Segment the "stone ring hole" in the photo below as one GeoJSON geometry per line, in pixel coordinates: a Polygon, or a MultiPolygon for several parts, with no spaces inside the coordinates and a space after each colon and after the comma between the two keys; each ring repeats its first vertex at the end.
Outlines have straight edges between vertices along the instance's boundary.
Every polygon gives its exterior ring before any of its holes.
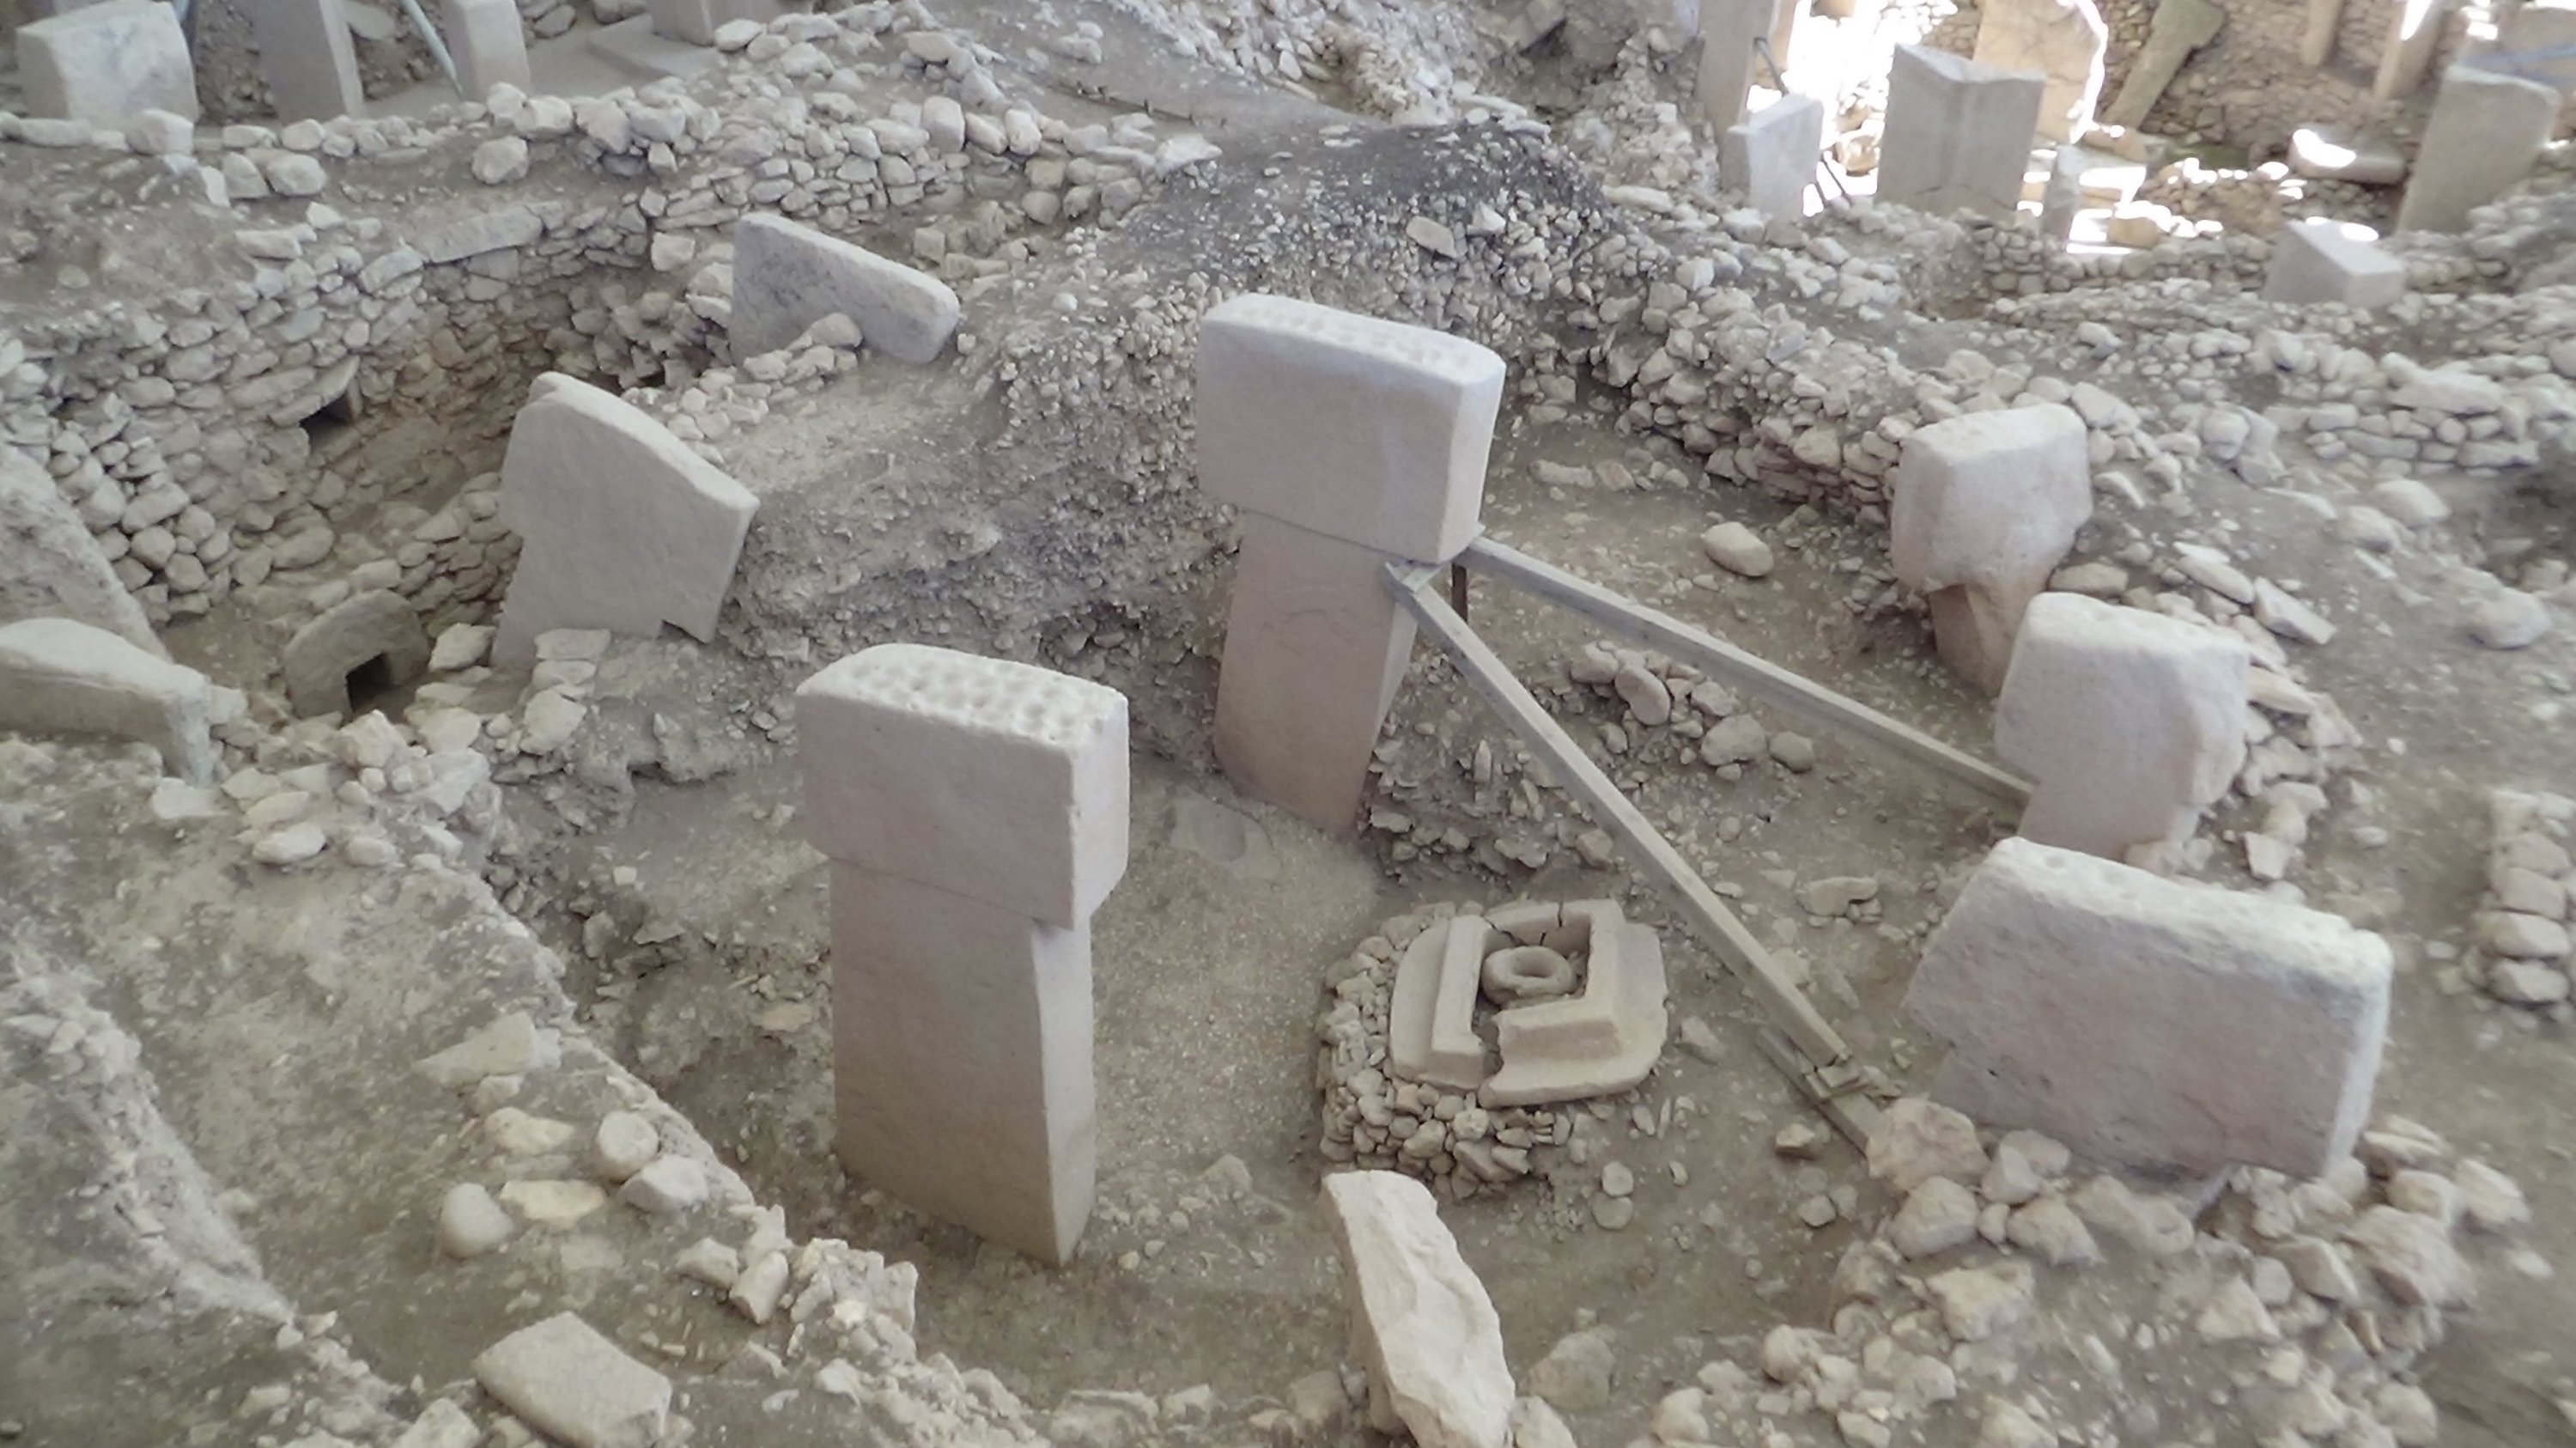
{"type": "Polygon", "coordinates": [[[1495,951],[1485,958],[1482,969],[1482,986],[1485,996],[1503,1005],[1570,995],[1579,987],[1577,964],[1560,951],[1544,945],[1517,945],[1495,951]]]}

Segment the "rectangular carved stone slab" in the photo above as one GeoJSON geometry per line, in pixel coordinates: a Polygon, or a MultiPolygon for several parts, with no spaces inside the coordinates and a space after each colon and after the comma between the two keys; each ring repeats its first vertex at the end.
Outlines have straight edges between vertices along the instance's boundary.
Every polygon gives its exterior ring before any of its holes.
{"type": "Polygon", "coordinates": [[[1906,1013],[1953,1047],[1934,1094],[1992,1126],[2041,1129],[2097,1160],[2205,1171],[2244,1163],[2314,1177],[2344,1158],[2367,1118],[2387,1024],[2393,958],[2385,941],[2338,918],[2263,897],[2155,876],[2111,861],[2015,839],[2000,842],[1981,865],[1930,941],[1907,998],[1906,1013]]]}
{"type": "Polygon", "coordinates": [[[78,120],[101,129],[122,129],[144,109],[160,109],[193,120],[200,114],[192,61],[176,10],[156,0],[106,0],[23,25],[15,36],[24,104],[28,115],[78,120]]]}
{"type": "Polygon", "coordinates": [[[1964,206],[2008,217],[2019,205],[2032,145],[2038,129],[2046,79],[2041,75],[2009,72],[1925,47],[1898,45],[1890,73],[1888,110],[1878,177],[1878,198],[1941,212],[1964,206]]]}
{"type": "Polygon", "coordinates": [[[2408,275],[2405,263],[2375,244],[2364,229],[2322,218],[2285,226],[2275,237],[2275,253],[2263,292],[2265,300],[2298,305],[2337,303],[2367,309],[2391,305],[2406,295],[2408,275]]]}
{"type": "Polygon", "coordinates": [[[2554,127],[2562,101],[2553,86],[2457,64],[2446,73],[2422,138],[2398,220],[2399,229],[2457,233],[2467,229],[2469,211],[2495,201],[2530,175],[2554,127]]]}
{"type": "Polygon", "coordinates": [[[817,673],[797,691],[796,718],[808,833],[818,850],[838,861],[930,885],[1056,926],[1081,926],[1123,875],[1128,855],[1129,760],[1127,700],[1113,689],[1034,666],[913,644],[888,644],[850,655],[817,673]]]}
{"type": "Polygon", "coordinates": [[[1202,317],[1196,403],[1199,483],[1210,495],[1243,509],[1400,558],[1445,562],[1474,538],[1505,368],[1498,354],[1466,339],[1281,297],[1247,293],[1212,308],[1202,317]]]}
{"type": "Polygon", "coordinates": [[[736,226],[731,334],[737,359],[786,347],[815,322],[838,312],[856,322],[865,345],[904,362],[923,364],[937,359],[959,326],[962,311],[956,292],[932,276],[849,242],[772,214],[747,214],[736,226]]]}

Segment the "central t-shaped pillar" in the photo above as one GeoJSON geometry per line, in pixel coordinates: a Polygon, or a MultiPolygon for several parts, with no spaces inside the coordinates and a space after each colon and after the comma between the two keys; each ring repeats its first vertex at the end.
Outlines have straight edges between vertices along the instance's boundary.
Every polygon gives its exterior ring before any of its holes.
{"type": "Polygon", "coordinates": [[[1235,297],[1204,314],[1199,355],[1197,405],[1199,481],[1206,492],[1243,510],[1244,530],[1219,685],[1216,750],[1236,786],[1330,830],[1354,824],[1375,742],[1409,654],[1414,629],[1384,588],[1380,573],[1387,561],[1447,562],[1474,540],[1504,373],[1502,358],[1484,346],[1436,332],[1279,297],[1255,294],[1235,297]]]}

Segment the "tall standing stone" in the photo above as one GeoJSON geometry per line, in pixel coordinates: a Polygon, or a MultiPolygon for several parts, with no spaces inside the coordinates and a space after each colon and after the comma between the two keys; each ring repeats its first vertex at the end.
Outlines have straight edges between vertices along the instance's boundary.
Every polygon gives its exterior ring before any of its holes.
{"type": "Polygon", "coordinates": [[[2038,72],[2046,77],[2037,134],[2046,140],[2064,142],[2075,139],[2092,119],[2104,82],[2109,31],[2093,0],[1985,0],[1973,55],[1977,62],[2011,72],[2038,72]]]}
{"type": "Polygon", "coordinates": [[[1696,89],[1701,111],[1711,126],[1721,134],[1746,119],[1750,89],[1758,82],[1767,83],[1771,78],[1761,71],[1755,42],[1769,40],[1783,0],[1704,0],[1701,18],[1702,49],[1696,89]]]}
{"type": "Polygon", "coordinates": [[[2562,101],[2558,91],[2547,84],[2457,64],[2447,72],[2422,138],[2398,220],[2400,230],[2453,232],[2466,231],[2471,210],[2494,201],[2530,176],[2553,130],[2562,101]]]}
{"type": "Polygon", "coordinates": [[[1918,429],[1906,437],[1891,484],[1891,561],[1900,581],[1928,596],[1937,645],[1946,663],[1990,692],[2001,688],[2024,612],[2092,513],[2088,433],[2080,416],[2063,405],[2046,405],[1967,414],[1918,429]]]}
{"type": "Polygon", "coordinates": [[[1804,214],[1804,192],[1815,176],[1821,155],[1824,124],[1824,104],[1812,96],[1790,95],[1772,103],[1747,121],[1726,130],[1720,153],[1721,174],[1725,184],[1746,194],[1750,205],[1765,215],[1796,218],[1804,214]]]}
{"type": "Polygon", "coordinates": [[[2214,0],[2160,0],[2151,25],[2148,42],[2131,68],[2122,88],[2102,114],[2107,125],[2128,128],[2140,127],[2176,77],[2191,54],[2214,39],[2224,26],[2228,13],[2214,0]]]}
{"type": "Polygon", "coordinates": [[[1044,1261],[1061,1264],[1074,1251],[1094,1199],[1096,1168],[1090,918],[1125,871],[1128,847],[1127,701],[1115,691],[1042,668],[911,644],[869,648],[823,669],[798,690],[795,717],[810,839],[830,859],[838,1155],[851,1172],[918,1209],[1044,1261]]]}
{"type": "Polygon", "coordinates": [[[1937,211],[1967,207],[2006,217],[2018,207],[2047,82],[2041,75],[2005,72],[1969,59],[1918,46],[1900,45],[1895,50],[1878,172],[1877,198],[1937,211]]]}
{"type": "Polygon", "coordinates": [[[1413,626],[1385,590],[1381,570],[1392,561],[1446,562],[1477,536],[1485,468],[1500,400],[1505,365],[1493,351],[1458,337],[1257,293],[1211,308],[1202,321],[1196,400],[1200,486],[1243,512],[1244,525],[1219,686],[1215,743],[1219,759],[1240,788],[1332,830],[1354,823],[1371,754],[1410,649],[1413,626]]]}
{"type": "Polygon", "coordinates": [[[350,30],[337,0],[250,0],[254,36],[259,48],[259,70],[280,120],[328,119],[365,113],[365,98],[350,30]]]}
{"type": "Polygon", "coordinates": [[[482,100],[495,85],[508,84],[525,89],[532,83],[525,34],[515,0],[442,0],[443,30],[457,70],[458,83],[467,98],[482,100]]]}
{"type": "Polygon", "coordinates": [[[2420,88],[2445,38],[2457,0],[2395,0],[2390,6],[2390,27],[2374,80],[2373,98],[2388,101],[2410,95],[2420,88]]]}

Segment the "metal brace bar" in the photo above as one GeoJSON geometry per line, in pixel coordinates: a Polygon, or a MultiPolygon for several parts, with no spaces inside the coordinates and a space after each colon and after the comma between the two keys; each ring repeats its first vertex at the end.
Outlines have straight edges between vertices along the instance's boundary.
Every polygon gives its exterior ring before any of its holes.
{"type": "MultiPolygon", "coordinates": [[[[460,97],[464,97],[464,88],[453,60],[441,37],[417,0],[401,0],[402,7],[417,32],[425,42],[433,57],[452,88],[460,97]]],[[[481,100],[480,96],[467,99],[481,100]]]]}
{"type": "Polygon", "coordinates": [[[1421,629],[1438,642],[1469,681],[1657,883],[1692,930],[1749,989],[1813,1067],[1830,1067],[1849,1056],[1848,1047],[1759,942],[1653,825],[1523,687],[1496,653],[1437,595],[1435,567],[1389,563],[1384,570],[1385,586],[1421,629]]]}
{"type": "Polygon", "coordinates": [[[1851,699],[1728,644],[1700,630],[1483,536],[1468,545],[1457,561],[1511,583],[1597,623],[1638,644],[1684,661],[1777,707],[1823,726],[1860,735],[1971,786],[2017,812],[2029,802],[2031,786],[2017,777],[1851,699]]]}

